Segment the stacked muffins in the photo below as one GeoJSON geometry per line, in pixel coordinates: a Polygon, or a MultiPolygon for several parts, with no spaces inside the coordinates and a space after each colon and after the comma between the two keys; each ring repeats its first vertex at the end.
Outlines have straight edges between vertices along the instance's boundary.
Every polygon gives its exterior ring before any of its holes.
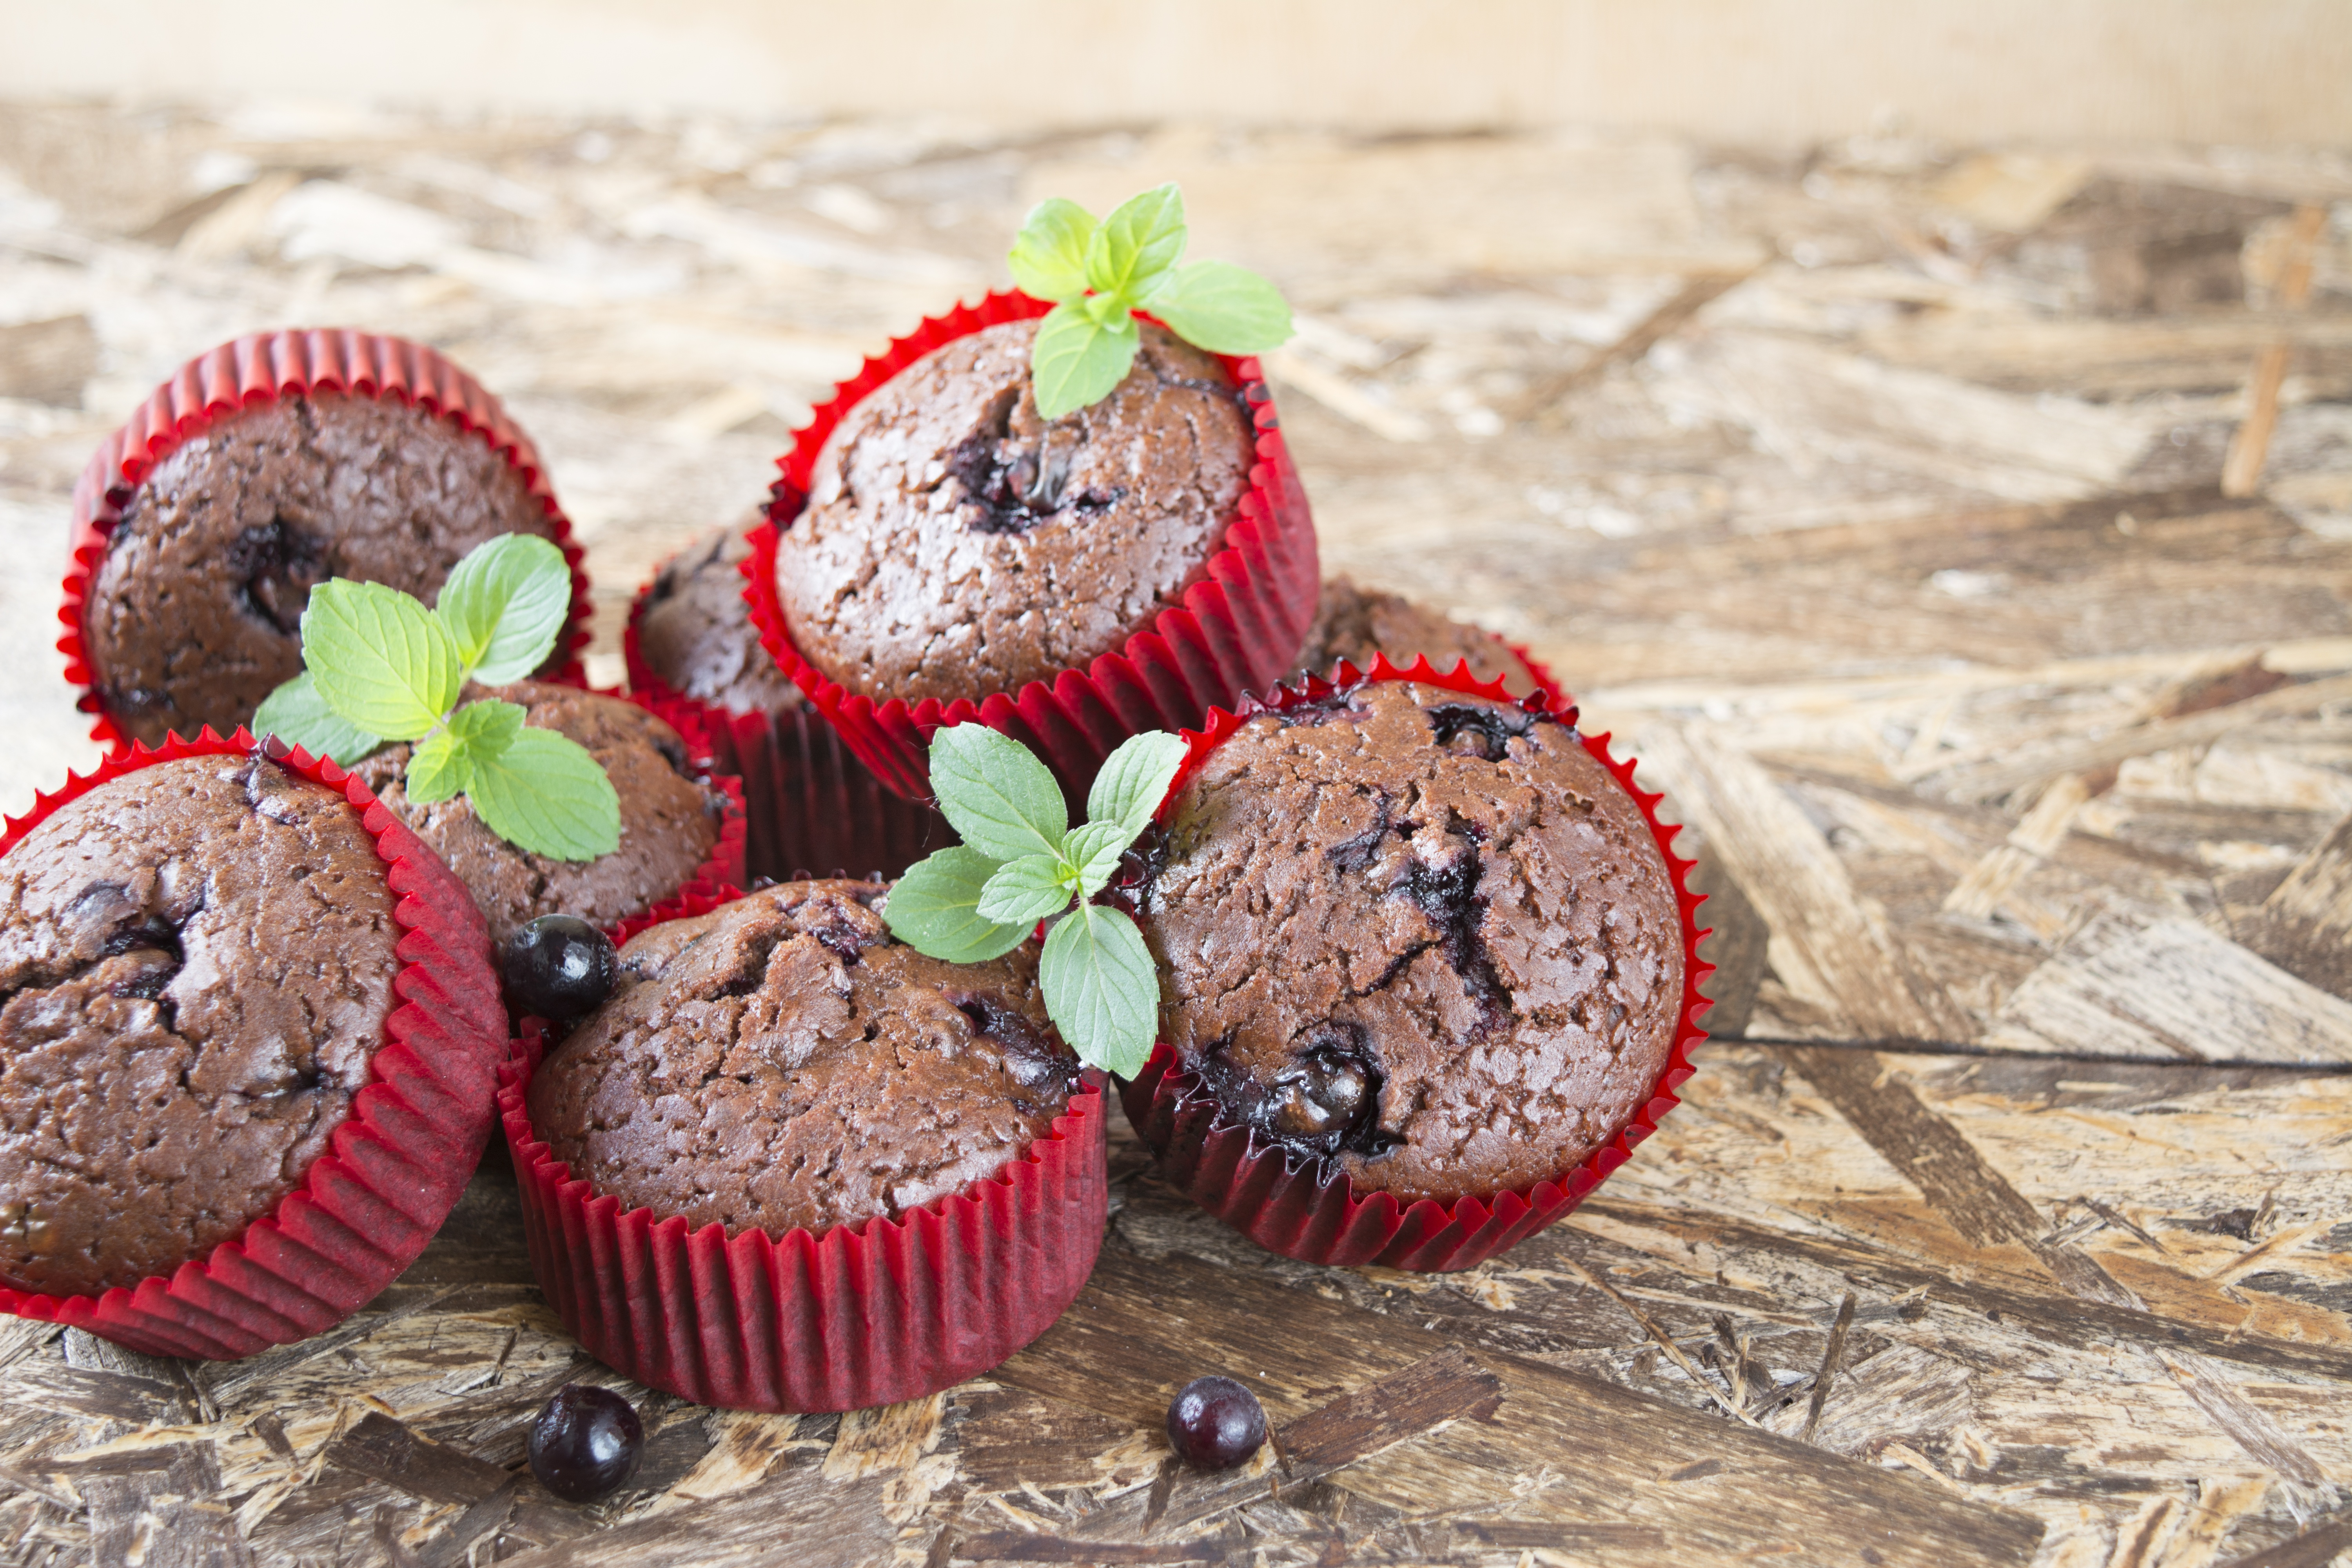
{"type": "Polygon", "coordinates": [[[1093,256],[1014,252],[1016,290],[928,321],[837,389],[788,453],[761,522],[700,538],[640,592],[625,637],[632,697],[583,690],[574,659],[586,586],[536,454],[487,394],[428,350],[350,333],[248,339],[196,361],[99,455],[82,489],[63,644],[116,759],[0,838],[0,963],[21,976],[0,1019],[0,1083],[54,1111],[0,1150],[0,1304],[179,1353],[235,1354],[324,1327],[411,1256],[454,1199],[494,1114],[514,1155],[532,1266],[567,1329],[614,1368],[693,1400],[760,1409],[845,1409],[930,1393],[990,1367],[1045,1330],[1083,1286],[1102,1240],[1108,1080],[1176,1186],[1268,1247],[1315,1262],[1465,1268],[1567,1213],[1671,1108],[1696,1029],[1694,900],[1645,796],[1526,653],[1399,597],[1319,579],[1312,520],[1254,353],[1288,330],[1263,281],[1177,266],[1181,226],[1146,284],[1108,284],[1093,256]],[[365,1134],[439,1168],[405,1229],[359,1223],[303,1277],[275,1238],[336,1209],[365,1134]],[[363,695],[311,622],[361,601],[448,637],[448,668],[378,649],[415,712],[363,695]],[[475,626],[480,584],[530,556],[563,613],[520,655],[475,626]],[[212,963],[224,921],[268,927],[299,863],[336,959],[252,949],[212,963]],[[119,1145],[141,1115],[169,1129],[162,1142],[42,1186],[73,1117],[119,1145]],[[119,1222],[133,1194],[194,1179],[235,1199],[119,1222]],[[513,748],[565,761],[535,803],[513,748]],[[436,1111],[410,1127],[376,1114],[395,1086],[436,1111]],[[165,602],[193,617],[183,647],[155,633],[165,602]]]}

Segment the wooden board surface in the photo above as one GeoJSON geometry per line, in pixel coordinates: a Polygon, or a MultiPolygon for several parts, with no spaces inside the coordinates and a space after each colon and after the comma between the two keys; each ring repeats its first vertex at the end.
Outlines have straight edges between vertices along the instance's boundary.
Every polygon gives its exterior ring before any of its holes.
{"type": "Polygon", "coordinates": [[[433,340],[511,401],[590,544],[604,674],[629,594],[689,533],[749,510],[793,419],[888,333],[992,279],[1023,204],[1050,191],[1101,202],[1171,174],[1192,194],[1199,248],[1265,268],[1300,307],[1302,335],[1269,365],[1331,566],[1528,640],[1639,757],[1702,853],[1718,1007],[1684,1109],[1568,1223],[1462,1277],[1307,1268],[1263,1254],[1166,1192],[1118,1128],[1111,1230],[1097,1276],[1064,1321],[996,1373],[933,1400],[839,1418],[729,1415],[646,1394],[646,1469],[600,1509],[556,1503],[520,1468],[528,1417],[566,1379],[613,1380],[562,1335],[527,1273],[504,1159],[494,1154],[435,1247],[373,1307],[328,1336],[232,1366],[157,1363],[35,1324],[0,1324],[0,1549],[10,1562],[805,1563],[1926,1563],[2165,1568],[2352,1562],[2352,225],[2337,161],[2169,151],[1974,154],[1878,135],[1788,159],[1605,137],[1382,142],[1160,129],[981,142],[913,121],[816,126],[372,123],[0,108],[0,532],[14,551],[0,647],[26,676],[0,692],[8,810],[88,754],[47,647],[71,480],[96,440],[179,359],[239,330],[339,320],[433,340]],[[1173,1386],[1207,1370],[1244,1376],[1265,1394],[1279,1442],[1237,1477],[1177,1471],[1154,1428],[1173,1386]]]}

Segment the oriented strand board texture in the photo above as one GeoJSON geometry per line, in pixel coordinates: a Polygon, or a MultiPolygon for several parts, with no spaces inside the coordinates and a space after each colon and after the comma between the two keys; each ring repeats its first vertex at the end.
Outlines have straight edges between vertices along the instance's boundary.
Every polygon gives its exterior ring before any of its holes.
{"type": "Polygon", "coordinates": [[[1151,131],[979,142],[916,120],[816,126],[352,123],[0,109],[0,533],[8,542],[0,802],[14,809],[88,754],[48,648],[70,482],[97,439],[182,357],[255,327],[343,321],[427,338],[501,392],[546,451],[599,585],[598,675],[611,679],[629,594],[688,534],[751,507],[794,418],[892,331],[992,280],[1024,204],[1051,191],[1102,201],[1171,174],[1192,195],[1201,249],[1266,268],[1299,306],[1301,336],[1268,362],[1331,564],[1530,642],[1638,755],[1703,854],[1718,1029],[1682,1110],[1570,1223],[1464,1277],[1300,1268],[1257,1251],[1166,1193],[1122,1134],[1103,1265],[1066,1319],[996,1373],[932,1400],[837,1419],[733,1416],[646,1395],[646,1468],[602,1508],[555,1502],[520,1464],[528,1418],[565,1379],[611,1380],[557,1331],[521,1258],[511,1176],[495,1157],[436,1247],[372,1309],[329,1336],[233,1366],[154,1363],[33,1324],[0,1324],[0,1551],[11,1563],[1853,1563],[2136,1568],[2341,1562],[2352,1541],[2352,220],[2345,157],[2115,149],[1979,154],[1881,135],[1784,160],[1654,141],[1565,137],[1398,141],[1151,131]],[[1280,1442],[1236,1476],[1177,1471],[1155,1426],[1174,1385],[1216,1369],[1260,1388],[1280,1442]]]}

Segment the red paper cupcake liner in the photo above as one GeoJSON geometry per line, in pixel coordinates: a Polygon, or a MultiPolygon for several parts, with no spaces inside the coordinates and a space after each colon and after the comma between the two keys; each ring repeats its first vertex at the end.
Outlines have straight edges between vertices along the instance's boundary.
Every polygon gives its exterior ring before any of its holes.
{"type": "Polygon", "coordinates": [[[642,657],[638,627],[651,584],[638,592],[623,638],[631,689],[653,700],[695,714],[709,738],[716,767],[740,778],[748,818],[746,868],[749,877],[777,881],[836,873],[894,879],[915,862],[958,841],[944,817],[932,807],[891,792],[847,747],[822,715],[804,708],[750,710],[706,703],[676,692],[654,672],[642,657]]]}
{"type": "MultiPolygon", "coordinates": [[[[993,1174],[905,1214],[812,1231],[730,1233],[716,1222],[693,1230],[683,1217],[658,1218],[574,1179],[530,1124],[527,1088],[546,1047],[534,1019],[499,1074],[499,1107],[520,1180],[526,1237],[535,1276],[567,1331],[598,1359],[626,1375],[698,1404],[767,1411],[824,1412],[862,1408],[934,1394],[1001,1363],[1049,1327],[1083,1287],[1099,1251],[1108,1210],[1103,1089],[1084,1080],[1048,1134],[993,1174]]],[[[703,914],[725,900],[679,900],[677,915],[703,914]]]]}
{"type": "MultiPolygon", "coordinates": [[[[470,1179],[490,1131],[496,1068],[508,1051],[505,1012],[488,960],[487,929],[464,886],[359,780],[297,748],[276,758],[289,771],[341,792],[375,840],[402,932],[394,992],[398,1000],[349,1116],[293,1191],[236,1237],[165,1275],[94,1295],[57,1296],[0,1289],[0,1311],[77,1327],[147,1353],[226,1360],[320,1332],[362,1308],[411,1263],[437,1230],[470,1179]]],[[[243,729],[226,740],[207,728],[194,742],[174,737],[158,751],[137,744],[49,795],[0,833],[0,858],[63,805],[119,776],[185,757],[253,754],[258,743],[243,729]]]]}
{"type": "MultiPolygon", "coordinates": [[[[1233,1227],[1276,1253],[1312,1264],[1371,1265],[1430,1272],[1472,1268],[1566,1215],[1625,1160],[1679,1101],[1674,1090],[1694,1072],[1688,1051],[1706,1037],[1696,1019],[1708,1005],[1697,987],[1714,967],[1698,959],[1696,910],[1702,900],[1686,884],[1693,863],[1672,853],[1675,826],[1660,824],[1654,808],[1662,796],[1635,787],[1633,760],[1613,758],[1606,736],[1580,735],[1587,750],[1637,801],[1668,867],[1681,917],[1685,975],[1674,1042],[1652,1096],[1617,1135],[1561,1177],[1493,1194],[1403,1203],[1386,1191],[1360,1194],[1338,1165],[1302,1157],[1244,1127],[1219,1124],[1222,1104],[1163,1043],[1121,1095],[1129,1123],[1160,1157],[1161,1178],[1233,1227]]],[[[1423,658],[1402,669],[1378,654],[1369,673],[1342,661],[1338,683],[1314,679],[1213,714],[1203,731],[1186,733],[1189,752],[1161,807],[1162,816],[1213,752],[1254,715],[1284,710],[1361,683],[1397,679],[1511,702],[1500,681],[1476,681],[1464,661],[1442,673],[1423,658]]],[[[1543,709],[1573,726],[1578,711],[1563,694],[1552,691],[1543,709]]]]}
{"type": "Polygon", "coordinates": [[[552,537],[571,569],[572,595],[568,629],[559,638],[565,672],[576,678],[592,610],[583,553],[552,491],[537,449],[496,398],[464,371],[430,348],[398,338],[345,329],[311,329],[254,334],[222,344],[193,359],[156,389],[126,423],[101,444],[76,484],[59,640],[68,682],[83,689],[77,706],[96,717],[89,736],[111,750],[126,743],[98,691],[83,641],[82,620],[87,592],[124,506],[156,463],[226,415],[285,396],[321,391],[398,400],[431,410],[485,440],[520,472],[552,524],[552,537]]]}
{"type": "Polygon", "coordinates": [[[1003,291],[926,322],[837,388],[779,464],[782,472],[752,557],[743,563],[753,619],[781,668],[814,703],[848,745],[887,786],[909,797],[927,796],[929,738],[941,726],[978,721],[1032,747],[1079,799],[1104,757],[1133,733],[1196,726],[1217,705],[1274,684],[1291,669],[1317,608],[1320,577],[1312,517],[1256,359],[1222,357],[1253,407],[1258,459],[1222,547],[1209,559],[1202,579],[1119,649],[1011,692],[944,702],[855,695],[809,663],[793,642],[774,584],[778,534],[803,510],[818,451],[845,414],[874,389],[935,348],[993,325],[1041,317],[1053,307],[1016,291],[1003,291]]]}
{"type": "Polygon", "coordinates": [[[1526,647],[1518,643],[1506,640],[1505,645],[1528,670],[1534,679],[1538,691],[1554,701],[1570,707],[1574,706],[1569,694],[1544,663],[1536,658],[1526,647]]]}

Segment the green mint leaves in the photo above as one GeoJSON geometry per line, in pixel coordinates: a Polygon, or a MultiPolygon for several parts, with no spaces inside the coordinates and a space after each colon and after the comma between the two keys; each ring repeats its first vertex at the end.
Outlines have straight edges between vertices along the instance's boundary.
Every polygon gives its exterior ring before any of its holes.
{"type": "Polygon", "coordinates": [[[620,827],[618,795],[601,764],[583,745],[554,730],[517,726],[508,745],[474,755],[466,792],[484,823],[510,844],[551,858],[586,861],[618,848],[620,827]]]}
{"type": "Polygon", "coordinates": [[[305,658],[317,695],[337,716],[362,729],[394,741],[424,736],[456,702],[466,675],[454,641],[436,616],[410,595],[376,583],[331,580],[315,588],[300,621],[305,658]]]}
{"type": "Polygon", "coordinates": [[[1040,416],[1050,420],[1101,400],[1127,376],[1139,341],[1133,313],[1147,309],[1183,340],[1211,352],[1237,355],[1262,352],[1286,342],[1294,332],[1289,309],[1271,282],[1243,268],[1222,262],[1180,263],[1187,238],[1182,195],[1172,182],[1133,197],[1099,222],[1073,202],[1053,197],[1031,210],[1007,258],[1013,277],[1024,292],[1056,303],[1041,324],[1033,353],[1034,393],[1040,416]]]}
{"type": "Polygon", "coordinates": [[[1177,735],[1156,731],[1130,738],[1107,759],[1088,795],[1088,822],[1069,828],[1060,788],[1045,767],[1021,744],[978,723],[940,729],[930,745],[930,778],[941,810],[966,843],[937,853],[908,870],[890,893],[883,913],[894,935],[930,957],[972,963],[1002,955],[1022,943],[1040,921],[1054,920],[1040,959],[1040,978],[1049,1016],[1084,1061],[1133,1078],[1148,1058],[1157,1028],[1158,979],[1139,931],[1126,912],[1090,902],[1116,873],[1121,855],[1148,825],[1183,760],[1186,746],[1177,735]]]}
{"type": "Polygon", "coordinates": [[[556,546],[533,535],[509,534],[488,541],[456,563],[431,610],[408,595],[378,584],[333,579],[314,588],[301,622],[305,671],[272,692],[257,711],[253,730],[350,766],[390,742],[414,742],[404,784],[410,800],[423,805],[467,795],[481,821],[501,838],[530,853],[563,860],[591,860],[619,847],[618,796],[603,768],[581,744],[551,730],[527,728],[521,706],[491,699],[457,706],[467,680],[499,686],[523,679],[545,661],[568,619],[572,593],[570,570],[556,546]]]}
{"type": "Polygon", "coordinates": [[[476,683],[504,686],[527,678],[544,661],[568,618],[572,595],[571,577],[556,547],[532,534],[508,534],[492,539],[467,554],[452,569],[440,592],[434,613],[447,626],[476,683]]]}
{"type": "Polygon", "coordinates": [[[982,725],[960,725],[938,731],[929,750],[930,778],[940,809],[966,844],[1000,861],[1057,853],[1067,826],[1066,805],[1058,783],[1026,748],[982,725]]]}
{"type": "Polygon", "coordinates": [[[336,714],[319,693],[308,669],[278,688],[259,705],[250,728],[258,734],[275,734],[349,768],[384,744],[382,737],[348,722],[336,714]]]}
{"type": "Polygon", "coordinates": [[[908,870],[893,888],[885,909],[886,919],[896,936],[929,956],[958,963],[980,963],[1004,954],[1025,940],[1034,925],[1000,922],[978,914],[977,906],[986,886],[1003,863],[968,847],[960,846],[935,853],[908,870]]]}

